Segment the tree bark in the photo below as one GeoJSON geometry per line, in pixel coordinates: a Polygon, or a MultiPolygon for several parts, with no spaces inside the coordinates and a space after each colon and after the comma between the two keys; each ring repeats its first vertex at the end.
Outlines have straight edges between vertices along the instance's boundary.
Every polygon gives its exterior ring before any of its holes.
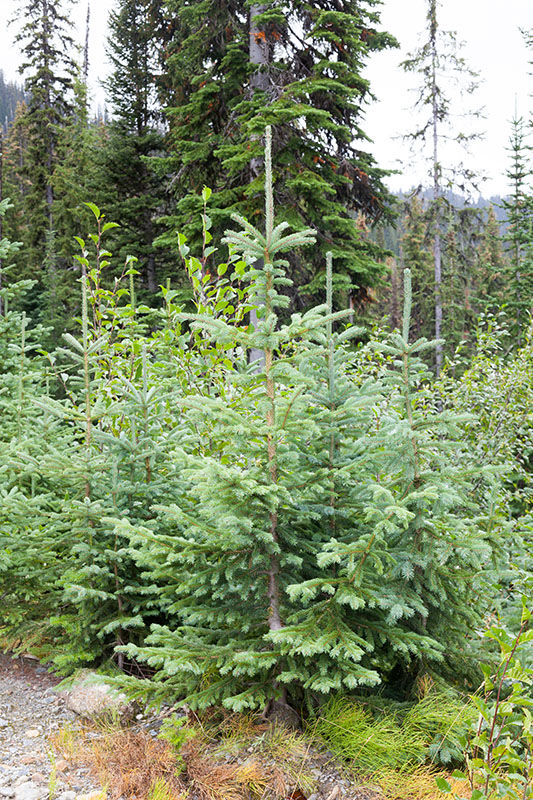
{"type": "MultiPolygon", "coordinates": [[[[431,89],[432,111],[433,145],[433,201],[435,212],[433,245],[434,261],[435,324],[435,339],[441,339],[443,314],[442,303],[442,256],[440,222],[440,198],[441,194],[439,152],[439,136],[438,125],[439,119],[437,73],[437,0],[430,0],[430,33],[431,55],[431,89]]],[[[435,349],[436,367],[436,374],[438,378],[442,369],[443,353],[442,344],[438,342],[435,349]]]]}
{"type": "MultiPolygon", "coordinates": [[[[255,4],[250,7],[249,18],[249,60],[256,68],[251,75],[249,89],[252,98],[257,91],[267,92],[268,88],[268,68],[270,61],[270,53],[266,34],[257,23],[256,19],[267,10],[267,6],[262,4],[255,4]]],[[[262,172],[264,161],[262,155],[252,157],[250,164],[251,180],[255,179],[262,172]]],[[[248,360],[250,364],[255,362],[259,371],[265,364],[263,351],[257,348],[251,348],[249,353],[248,360]]],[[[250,313],[250,323],[255,329],[257,325],[257,312],[255,308],[250,313]]],[[[255,263],[256,269],[262,269],[264,264],[261,260],[255,263]]]]}
{"type": "MultiPolygon", "coordinates": [[[[0,203],[4,199],[3,190],[3,132],[0,126],[0,203]]],[[[3,237],[3,216],[0,214],[0,242],[3,237]]],[[[2,288],[2,277],[3,261],[0,257],[0,291],[2,288]]],[[[3,299],[0,295],[0,316],[3,316],[4,312],[3,299]]]]}

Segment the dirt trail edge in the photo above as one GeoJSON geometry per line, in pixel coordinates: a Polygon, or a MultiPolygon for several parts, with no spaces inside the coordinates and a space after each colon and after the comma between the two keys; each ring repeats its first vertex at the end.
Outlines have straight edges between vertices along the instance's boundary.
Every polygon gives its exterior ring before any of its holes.
{"type": "Polygon", "coordinates": [[[102,790],[85,768],[72,768],[64,761],[55,757],[51,750],[48,737],[61,727],[74,722],[74,714],[65,708],[64,699],[54,691],[59,681],[37,662],[24,657],[16,658],[0,654],[0,798],[13,798],[17,800],[85,800],[95,800],[102,790]]]}

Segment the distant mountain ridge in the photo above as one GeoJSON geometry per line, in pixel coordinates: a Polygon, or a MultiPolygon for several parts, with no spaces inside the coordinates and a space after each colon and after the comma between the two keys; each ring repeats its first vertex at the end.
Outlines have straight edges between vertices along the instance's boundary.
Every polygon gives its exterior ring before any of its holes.
{"type": "MultiPolygon", "coordinates": [[[[463,195],[450,191],[444,192],[445,199],[452,205],[457,208],[469,207],[470,208],[487,209],[492,205],[497,220],[501,223],[505,223],[507,219],[507,212],[502,206],[503,202],[508,198],[497,195],[493,195],[487,198],[479,195],[477,199],[467,198],[463,195]]],[[[424,205],[432,201],[433,196],[433,192],[430,188],[415,190],[414,187],[411,191],[400,190],[394,194],[400,200],[404,200],[416,193],[424,205]]]]}
{"type": "Polygon", "coordinates": [[[12,81],[6,81],[3,71],[0,69],[0,124],[5,131],[9,123],[13,121],[15,117],[16,108],[19,103],[24,101],[25,95],[22,86],[12,81]]]}

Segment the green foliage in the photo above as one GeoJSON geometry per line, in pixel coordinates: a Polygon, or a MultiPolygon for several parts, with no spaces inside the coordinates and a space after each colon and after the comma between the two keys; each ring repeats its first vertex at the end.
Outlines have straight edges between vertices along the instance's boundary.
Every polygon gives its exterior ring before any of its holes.
{"type": "Polygon", "coordinates": [[[362,698],[357,701],[341,697],[334,698],[326,704],[315,721],[310,723],[310,732],[323,740],[331,751],[358,771],[376,773],[389,769],[408,771],[421,764],[448,764],[453,761],[460,762],[462,754],[461,743],[469,728],[477,717],[476,708],[451,692],[431,689],[428,693],[416,703],[402,704],[395,702],[385,702],[379,695],[366,701],[362,698]]]}
{"type": "MultiPolygon", "coordinates": [[[[109,287],[102,278],[113,263],[105,242],[115,229],[94,203],[87,204],[97,230],[79,241],[82,303],[79,335],[64,333],[64,346],[45,357],[58,387],[34,397],[19,416],[26,426],[11,463],[9,521],[5,535],[13,597],[17,600],[38,579],[54,629],[54,663],[65,671],[110,658],[149,664],[151,676],[114,678],[134,696],[187,701],[194,709],[219,704],[230,710],[263,709],[267,715],[288,707],[312,708],[332,694],[385,684],[404,692],[418,674],[430,672],[457,680],[475,672],[478,646],[475,634],[495,596],[494,558],[500,546],[500,508],[491,501],[497,479],[462,442],[471,418],[440,407],[421,356],[433,346],[424,339],[409,342],[412,293],[406,270],[403,331],[354,348],[361,330],[345,324],[347,312],[333,312],[334,285],[331,254],[327,259],[327,304],[284,320],[287,254],[313,241],[312,231],[292,233],[274,215],[270,140],[267,135],[265,232],[236,215],[238,230],[225,233],[229,254],[218,263],[211,228],[209,189],[202,191],[202,251],[198,257],[182,235],[178,244],[197,313],[187,313],[178,305],[179,291],[166,287],[161,310],[150,309],[135,298],[136,260],[128,257],[120,279],[109,287]],[[33,435],[32,424],[45,420],[46,437],[33,435]],[[256,311],[257,323],[247,324],[250,310],[256,311]],[[261,356],[249,364],[251,351],[261,356]]],[[[16,630],[18,619],[7,617],[6,626],[16,630]]]]}
{"type": "MultiPolygon", "coordinates": [[[[365,371],[365,358],[377,368],[370,349],[358,362],[347,347],[354,330],[334,335],[331,324],[342,316],[322,307],[281,325],[275,311],[284,303],[276,288],[286,280],[277,252],[302,240],[300,235],[284,235],[284,225],[274,226],[272,202],[267,181],[266,236],[239,218],[245,233],[229,233],[226,238],[246,263],[265,257],[265,270],[248,270],[259,307],[256,331],[220,316],[201,313],[189,319],[201,340],[232,348],[232,357],[224,363],[223,396],[190,395],[182,402],[196,426],[196,445],[180,444],[171,457],[188,484],[179,503],[154,505],[157,518],[141,526],[116,518],[115,529],[138,553],[137,557],[165,587],[167,623],[154,625],[143,646],[129,645],[124,652],[156,669],[154,679],[127,682],[133,694],[149,693],[156,700],[170,694],[200,708],[218,702],[235,711],[259,707],[289,696],[294,704],[347,687],[376,686],[395,670],[404,674],[424,663],[451,675],[468,667],[467,651],[492,589],[490,567],[496,520],[484,495],[470,496],[471,477],[479,472],[458,441],[463,418],[436,409],[429,393],[428,370],[416,356],[431,346],[424,340],[408,344],[410,290],[406,294],[404,333],[377,347],[384,364],[374,378],[365,371]],[[245,353],[252,347],[263,352],[262,369],[249,371],[245,353]]],[[[480,480],[490,482],[489,470],[480,480]]]]}
{"type": "Polygon", "coordinates": [[[185,763],[180,756],[181,751],[184,745],[190,740],[198,736],[198,731],[193,728],[187,726],[187,718],[175,714],[163,721],[158,737],[163,740],[168,742],[177,756],[177,764],[178,772],[185,768],[185,763]]]}
{"type": "Polygon", "coordinates": [[[286,254],[295,288],[289,289],[292,309],[308,308],[310,298],[323,298],[325,251],[333,250],[335,287],[344,299],[350,294],[364,294],[364,288],[375,284],[382,270],[376,261],[377,247],[360,239],[354,219],[359,210],[373,220],[386,214],[387,192],[382,182],[383,174],[366,149],[365,135],[361,128],[362,109],[370,97],[370,87],[361,72],[370,54],[396,45],[394,38],[380,30],[377,0],[343,0],[334,6],[324,0],[298,0],[260,3],[205,0],[195,3],[171,0],[166,5],[166,19],[172,34],[166,48],[166,62],[160,90],[170,126],[166,155],[152,162],[161,177],[172,175],[171,188],[177,202],[167,219],[168,229],[159,242],[173,243],[176,229],[185,233],[195,248],[200,244],[198,189],[204,183],[213,188],[211,214],[218,239],[230,222],[231,212],[237,212],[255,223],[261,213],[263,168],[261,138],[268,124],[274,127],[273,155],[275,174],[274,188],[279,217],[297,231],[309,226],[321,233],[315,247],[301,254],[296,246],[286,254]]]}
{"type": "MultiPolygon", "coordinates": [[[[469,800],[491,800],[502,797],[523,800],[532,796],[533,788],[531,781],[533,765],[533,726],[531,690],[533,683],[533,670],[523,665],[528,659],[533,633],[529,628],[530,612],[524,603],[519,633],[510,633],[505,627],[494,625],[484,634],[498,643],[500,653],[500,662],[497,670],[494,674],[490,665],[484,665],[483,670],[485,677],[480,693],[472,698],[479,715],[479,720],[463,739],[466,771],[454,773],[454,777],[468,782],[471,794],[469,800]]],[[[442,779],[438,783],[439,788],[447,793],[451,792],[451,785],[442,779]]],[[[459,800],[463,800],[454,791],[453,796],[459,800]]]]}

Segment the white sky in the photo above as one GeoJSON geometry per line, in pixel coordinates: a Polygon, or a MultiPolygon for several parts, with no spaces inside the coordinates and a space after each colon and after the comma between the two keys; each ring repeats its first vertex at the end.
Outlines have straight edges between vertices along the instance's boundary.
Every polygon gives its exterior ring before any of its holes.
{"type": "MultiPolygon", "coordinates": [[[[526,50],[519,28],[533,29],[533,0],[506,0],[503,7],[500,0],[442,0],[440,23],[442,28],[456,30],[459,38],[465,42],[464,54],[470,66],[480,72],[484,82],[472,103],[473,108],[484,106],[486,118],[480,125],[487,132],[484,141],[473,143],[466,163],[477,171],[484,172],[489,178],[483,186],[483,195],[507,192],[504,174],[508,164],[507,148],[516,96],[519,113],[528,118],[533,106],[533,77],[528,77],[528,60],[533,58],[526,50]]],[[[365,73],[378,100],[368,107],[363,128],[375,142],[369,148],[382,168],[398,168],[400,159],[407,165],[402,176],[397,176],[388,180],[393,188],[405,188],[426,182],[422,160],[409,154],[404,144],[396,138],[413,128],[413,95],[407,90],[414,82],[397,65],[419,42],[425,23],[425,0],[384,0],[382,7],[382,27],[398,37],[402,49],[375,55],[365,73]]],[[[106,73],[105,39],[108,9],[112,6],[114,0],[91,0],[91,28],[90,77],[94,95],[101,103],[102,93],[97,83],[106,73]]],[[[18,0],[0,0],[0,67],[8,79],[17,79],[18,54],[13,44],[15,26],[6,26],[18,4],[18,0]]],[[[81,46],[84,36],[86,0],[77,0],[71,15],[77,27],[75,35],[81,46]]]]}

